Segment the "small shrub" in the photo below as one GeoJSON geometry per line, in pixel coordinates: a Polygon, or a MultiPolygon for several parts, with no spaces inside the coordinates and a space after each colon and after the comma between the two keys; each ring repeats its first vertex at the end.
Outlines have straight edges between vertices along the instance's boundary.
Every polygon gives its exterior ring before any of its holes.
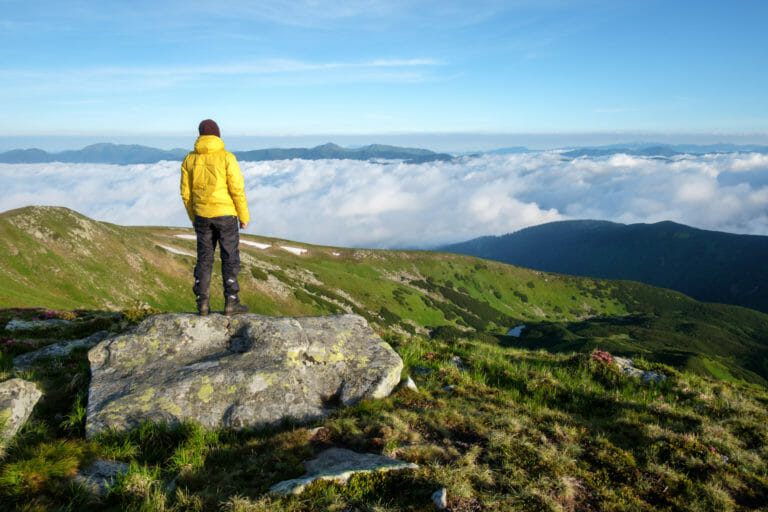
{"type": "Polygon", "coordinates": [[[433,339],[446,341],[453,340],[465,337],[466,333],[454,326],[447,325],[443,325],[437,327],[430,332],[430,337],[433,339]]]}
{"type": "Polygon", "coordinates": [[[256,279],[266,281],[268,280],[268,274],[260,268],[255,266],[251,266],[250,269],[251,275],[256,279]]]}
{"type": "Polygon", "coordinates": [[[163,311],[159,309],[153,307],[147,306],[134,306],[134,307],[122,310],[123,318],[132,323],[139,323],[149,316],[162,313],[163,311]]]}
{"type": "Polygon", "coordinates": [[[384,306],[381,306],[379,313],[380,317],[384,320],[385,324],[389,325],[398,323],[402,320],[399,316],[392,312],[384,306]]]}

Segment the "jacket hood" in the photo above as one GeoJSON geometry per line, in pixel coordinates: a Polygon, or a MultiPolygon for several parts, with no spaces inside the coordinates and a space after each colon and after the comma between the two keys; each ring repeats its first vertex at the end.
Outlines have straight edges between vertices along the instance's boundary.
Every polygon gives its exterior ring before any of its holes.
{"type": "Polygon", "coordinates": [[[223,142],[219,137],[212,135],[204,135],[197,138],[194,146],[195,152],[201,154],[224,150],[225,146],[223,142]]]}

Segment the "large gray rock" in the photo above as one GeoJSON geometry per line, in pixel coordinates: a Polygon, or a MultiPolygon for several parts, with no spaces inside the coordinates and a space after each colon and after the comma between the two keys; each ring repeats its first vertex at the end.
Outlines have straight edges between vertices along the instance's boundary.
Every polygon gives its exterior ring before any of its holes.
{"type": "Polygon", "coordinates": [[[331,480],[341,484],[347,483],[353,474],[364,472],[387,471],[407,469],[419,469],[418,465],[379,455],[367,453],[358,453],[344,448],[330,448],[320,453],[315,459],[303,463],[306,473],[299,478],[280,482],[270,487],[270,492],[277,495],[300,494],[308,485],[316,480],[331,480]]]}
{"type": "Polygon", "coordinates": [[[35,384],[18,378],[14,378],[0,383],[0,454],[6,441],[13,437],[29,417],[34,407],[42,395],[35,384]]]}
{"type": "Polygon", "coordinates": [[[387,343],[383,342],[361,317],[352,314],[322,317],[284,318],[248,314],[231,317],[214,314],[204,317],[191,314],[162,314],[149,317],[130,332],[104,341],[89,351],[92,376],[89,392],[86,431],[88,438],[107,428],[126,430],[146,420],[175,423],[190,419],[210,428],[220,427],[235,428],[274,424],[287,417],[302,421],[317,419],[339,407],[353,404],[364,398],[381,398],[387,396],[400,379],[402,360],[387,343]]]}

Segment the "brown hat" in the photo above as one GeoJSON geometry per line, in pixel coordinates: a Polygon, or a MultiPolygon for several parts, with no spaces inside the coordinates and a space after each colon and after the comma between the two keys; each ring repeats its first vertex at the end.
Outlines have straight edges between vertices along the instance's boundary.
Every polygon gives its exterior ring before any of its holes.
{"type": "Polygon", "coordinates": [[[220,138],[220,131],[218,126],[215,121],[210,119],[206,119],[201,122],[199,126],[199,133],[201,136],[206,135],[214,135],[220,138]]]}

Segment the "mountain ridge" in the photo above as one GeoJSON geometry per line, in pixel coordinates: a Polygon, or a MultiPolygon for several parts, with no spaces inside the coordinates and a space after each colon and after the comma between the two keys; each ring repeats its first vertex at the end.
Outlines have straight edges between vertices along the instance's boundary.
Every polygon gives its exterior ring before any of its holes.
{"type": "MultiPolygon", "coordinates": [[[[0,154],[0,163],[48,163],[52,162],[73,163],[96,163],[126,165],[154,163],[165,160],[182,160],[190,151],[180,148],[164,150],[146,146],[108,143],[96,143],[77,150],[73,150],[51,153],[36,148],[11,150],[0,154]]],[[[371,160],[403,160],[409,163],[420,163],[432,161],[447,161],[454,158],[450,155],[423,149],[374,144],[357,148],[344,148],[332,143],[328,143],[312,148],[273,148],[245,151],[232,151],[240,161],[259,161],[293,159],[305,159],[312,160],[329,158],[336,159],[371,160]]]]}
{"type": "Polygon", "coordinates": [[[765,263],[768,259],[768,236],[746,235],[704,230],[668,221],[651,224],[625,224],[592,220],[572,220],[548,223],[500,236],[481,237],[464,242],[442,246],[439,250],[470,255],[544,271],[609,279],[626,279],[677,290],[699,300],[732,304],[768,312],[768,270],[765,263]]]}
{"type": "MultiPolygon", "coordinates": [[[[166,150],[135,144],[115,144],[106,142],[89,145],[81,149],[50,152],[37,148],[13,149],[0,153],[0,163],[48,163],[52,162],[75,163],[101,163],[122,165],[155,163],[164,160],[182,160],[189,150],[181,148],[166,150]]],[[[232,151],[241,161],[263,161],[299,158],[313,160],[325,158],[363,160],[390,159],[403,160],[409,163],[421,163],[433,161],[449,161],[456,158],[450,154],[417,148],[375,144],[358,147],[343,147],[331,142],[310,148],[270,148],[232,151]]],[[[629,143],[601,146],[565,147],[546,151],[556,151],[568,158],[591,157],[603,157],[621,154],[636,156],[667,158],[688,154],[695,155],[718,153],[754,152],[768,155],[768,146],[757,145],[713,144],[706,145],[651,143],[629,143]]],[[[523,146],[511,146],[491,150],[462,152],[464,156],[500,155],[541,152],[545,150],[527,148],[523,146]]]]}

